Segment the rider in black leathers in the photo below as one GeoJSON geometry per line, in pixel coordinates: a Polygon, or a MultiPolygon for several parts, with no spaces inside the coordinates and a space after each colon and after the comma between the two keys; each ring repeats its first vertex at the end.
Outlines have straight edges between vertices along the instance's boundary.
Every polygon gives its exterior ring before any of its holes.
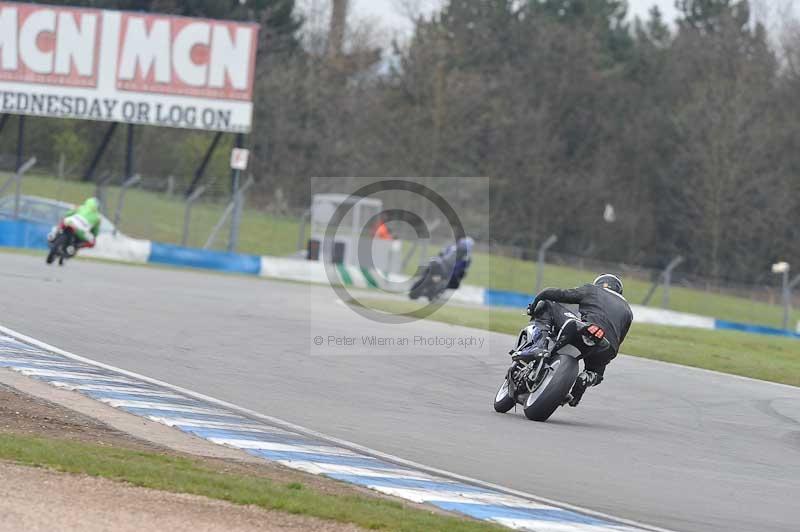
{"type": "Polygon", "coordinates": [[[572,289],[549,288],[540,292],[528,308],[529,315],[551,326],[560,327],[569,311],[559,303],[578,304],[578,310],[583,321],[600,326],[609,345],[606,349],[593,351],[584,357],[584,371],[580,373],[571,392],[570,406],[577,406],[583,394],[588,387],[595,386],[602,382],[606,365],[615,357],[629,330],[633,317],[630,306],[622,295],[623,287],[621,280],[612,274],[601,274],[593,283],[572,289]]]}

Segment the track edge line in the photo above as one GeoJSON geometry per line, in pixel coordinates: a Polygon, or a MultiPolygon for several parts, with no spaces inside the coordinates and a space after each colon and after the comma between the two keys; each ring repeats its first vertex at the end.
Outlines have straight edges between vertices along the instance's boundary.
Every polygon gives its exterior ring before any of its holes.
{"type": "Polygon", "coordinates": [[[345,448],[401,465],[414,468],[429,473],[507,494],[524,498],[532,501],[550,505],[566,510],[628,526],[636,527],[651,532],[677,532],[677,531],[645,524],[637,521],[614,516],[586,508],[521,491],[429,466],[405,459],[323,433],[219,399],[175,385],[78,355],[51,345],[4,326],[0,324],[0,333],[74,360],[112,371],[156,385],[164,387],[191,397],[224,407],[251,418],[260,420],[281,428],[329,442],[345,448]]]}

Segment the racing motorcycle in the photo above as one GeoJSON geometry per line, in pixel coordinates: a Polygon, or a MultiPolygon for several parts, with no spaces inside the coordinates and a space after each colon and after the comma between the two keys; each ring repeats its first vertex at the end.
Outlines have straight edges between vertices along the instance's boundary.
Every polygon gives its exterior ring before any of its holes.
{"type": "Polygon", "coordinates": [[[429,301],[433,301],[439,297],[446,290],[455,266],[455,264],[442,258],[441,256],[431,258],[427,266],[423,268],[418,279],[414,283],[410,289],[409,296],[411,300],[415,300],[421,297],[427,297],[429,301]]]}
{"type": "Polygon", "coordinates": [[[571,392],[579,372],[579,360],[596,349],[606,348],[610,345],[604,337],[604,331],[596,325],[583,322],[574,314],[569,311],[559,329],[535,320],[519,332],[515,348],[510,351],[512,363],[495,397],[494,408],[496,412],[505,413],[518,404],[522,405],[525,416],[533,421],[546,421],[558,407],[568,403],[572,398],[571,392]]]}
{"type": "Polygon", "coordinates": [[[85,235],[90,229],[82,218],[77,216],[72,216],[65,219],[63,223],[56,231],[56,232],[48,237],[49,251],[46,260],[46,264],[51,264],[58,258],[59,265],[63,266],[65,260],[74,257],[77,253],[78,245],[81,241],[77,234],[83,232],[85,235]]]}

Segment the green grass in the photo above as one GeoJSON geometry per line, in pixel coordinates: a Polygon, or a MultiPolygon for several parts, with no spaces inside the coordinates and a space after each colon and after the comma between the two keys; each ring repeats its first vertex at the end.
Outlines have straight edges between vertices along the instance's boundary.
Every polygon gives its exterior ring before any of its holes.
{"type": "MultiPolygon", "coordinates": [[[[180,197],[144,191],[134,188],[126,193],[119,229],[123,232],[133,237],[169,243],[181,243],[185,202],[180,197]]],[[[243,213],[238,251],[242,253],[283,256],[296,252],[299,223],[297,219],[269,215],[252,208],[246,208],[243,213]]],[[[23,194],[46,197],[77,204],[96,193],[94,184],[70,180],[61,181],[48,177],[29,175],[23,178],[23,194]]],[[[199,201],[193,206],[188,246],[202,247],[225,209],[224,201],[220,203],[199,201]]],[[[106,214],[112,221],[118,200],[119,187],[108,187],[106,197],[108,206],[106,214]]],[[[213,247],[219,249],[227,244],[229,231],[227,223],[220,231],[213,247]]],[[[0,174],[0,186],[4,183],[9,174],[0,174]]]]}
{"type": "MultiPolygon", "coordinates": [[[[674,286],[670,292],[670,309],[732,321],[777,327],[781,327],[783,316],[782,305],[749,300],[745,298],[674,286]]],[[[533,294],[535,290],[537,263],[503,256],[497,256],[475,252],[466,283],[501,290],[533,294]]],[[[543,275],[543,286],[574,287],[590,282],[599,272],[565,266],[546,264],[543,275]]],[[[632,303],[641,304],[651,287],[651,282],[630,278],[625,278],[625,297],[632,303]]],[[[652,305],[660,305],[663,293],[659,287],[651,298],[652,305]]],[[[413,273],[418,263],[418,256],[406,266],[406,274],[413,273]]],[[[794,310],[791,315],[790,323],[800,322],[800,310],[794,310]]],[[[430,254],[437,250],[429,249],[430,254]]]]}
{"type": "MultiPolygon", "coordinates": [[[[622,352],[629,355],[707,369],[764,380],[800,386],[800,340],[728,331],[715,331],[644,324],[634,324],[622,348],[622,352]]],[[[527,317],[520,311],[473,308],[445,305],[427,318],[436,321],[514,335],[527,323],[527,317]]],[[[361,303],[371,308],[391,312],[413,312],[420,307],[418,303],[361,298],[361,303]]]]}
{"type": "MultiPolygon", "coordinates": [[[[170,243],[180,243],[185,205],[179,198],[169,198],[162,194],[133,189],[127,193],[120,229],[130,236],[170,243]]],[[[782,321],[782,307],[778,305],[674,286],[671,293],[671,309],[734,321],[778,327],[782,321]]],[[[238,250],[243,253],[282,256],[296,252],[299,223],[297,219],[269,215],[252,208],[244,210],[238,250]]],[[[503,290],[533,293],[536,281],[536,263],[480,253],[476,253],[467,280],[469,284],[503,290]]],[[[23,178],[23,193],[54,198],[76,203],[95,193],[94,184],[30,175],[23,178]]],[[[224,210],[224,205],[199,202],[193,209],[190,246],[201,247],[224,210]]],[[[546,265],[542,281],[547,286],[576,286],[590,281],[597,273],[565,266],[546,265]]],[[[631,302],[640,304],[650,287],[650,283],[634,279],[625,279],[626,295],[631,302]]],[[[117,202],[118,189],[110,186],[107,196],[112,216],[117,202]]],[[[214,246],[219,249],[227,243],[228,227],[223,227],[214,246]]],[[[418,262],[418,255],[407,264],[408,273],[413,272],[418,262]]],[[[653,296],[653,303],[661,303],[660,288],[653,296]]],[[[800,310],[792,313],[792,324],[800,320],[800,310]]],[[[0,174],[0,184],[4,183],[7,174],[0,174]]],[[[429,248],[427,253],[432,254],[437,250],[429,248]]]]}
{"type": "Polygon", "coordinates": [[[415,531],[473,532],[506,530],[498,526],[412,508],[398,502],[376,497],[324,494],[296,482],[280,483],[261,477],[217,472],[192,459],[59,440],[17,435],[0,435],[0,458],[31,466],[47,467],[62,472],[79,473],[126,482],[139,486],[172,492],[198,495],[244,505],[255,505],[263,508],[345,523],[352,523],[366,529],[408,532],[415,531]]]}
{"type": "MultiPolygon", "coordinates": [[[[772,304],[731,296],[680,287],[673,287],[670,292],[670,308],[674,310],[715,317],[720,319],[778,327],[782,324],[783,310],[779,304],[772,304]]],[[[469,276],[469,283],[504,290],[533,293],[536,281],[536,263],[506,257],[490,256],[486,254],[476,254],[469,276]]],[[[589,282],[599,273],[564,266],[546,265],[543,277],[543,286],[573,287],[589,282]]],[[[632,303],[641,303],[651,287],[651,283],[631,278],[625,280],[625,296],[632,303]]],[[[651,301],[657,305],[661,303],[662,291],[660,287],[654,294],[651,301]]],[[[800,310],[792,313],[792,324],[800,320],[800,310]]]]}

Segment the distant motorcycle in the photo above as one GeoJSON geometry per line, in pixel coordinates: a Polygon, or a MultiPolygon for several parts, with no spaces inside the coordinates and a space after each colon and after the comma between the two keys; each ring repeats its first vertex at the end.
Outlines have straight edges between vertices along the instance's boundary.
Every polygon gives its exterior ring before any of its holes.
{"type": "Polygon", "coordinates": [[[60,266],[63,266],[65,260],[73,257],[77,254],[78,246],[80,240],[75,231],[87,231],[86,227],[76,227],[75,224],[79,224],[81,221],[79,217],[70,217],[65,220],[63,226],[59,228],[55,234],[49,241],[49,251],[46,260],[46,264],[52,264],[57,258],[60,266]]]}
{"type": "Polygon", "coordinates": [[[547,326],[537,321],[526,326],[519,334],[515,348],[509,352],[512,358],[512,364],[494,400],[494,410],[504,414],[517,404],[522,405],[525,416],[533,421],[546,421],[558,408],[573,399],[570,393],[579,373],[579,360],[596,349],[609,347],[608,340],[597,338],[598,327],[581,321],[573,313],[568,313],[562,326],[557,330],[546,330],[547,326]],[[546,336],[546,341],[542,342],[542,335],[546,336]]]}
{"type": "Polygon", "coordinates": [[[454,265],[445,260],[441,256],[431,258],[427,266],[423,268],[419,276],[410,289],[409,296],[411,300],[415,300],[421,297],[427,297],[429,301],[433,301],[440,297],[443,292],[447,289],[453,270],[454,265]]]}

